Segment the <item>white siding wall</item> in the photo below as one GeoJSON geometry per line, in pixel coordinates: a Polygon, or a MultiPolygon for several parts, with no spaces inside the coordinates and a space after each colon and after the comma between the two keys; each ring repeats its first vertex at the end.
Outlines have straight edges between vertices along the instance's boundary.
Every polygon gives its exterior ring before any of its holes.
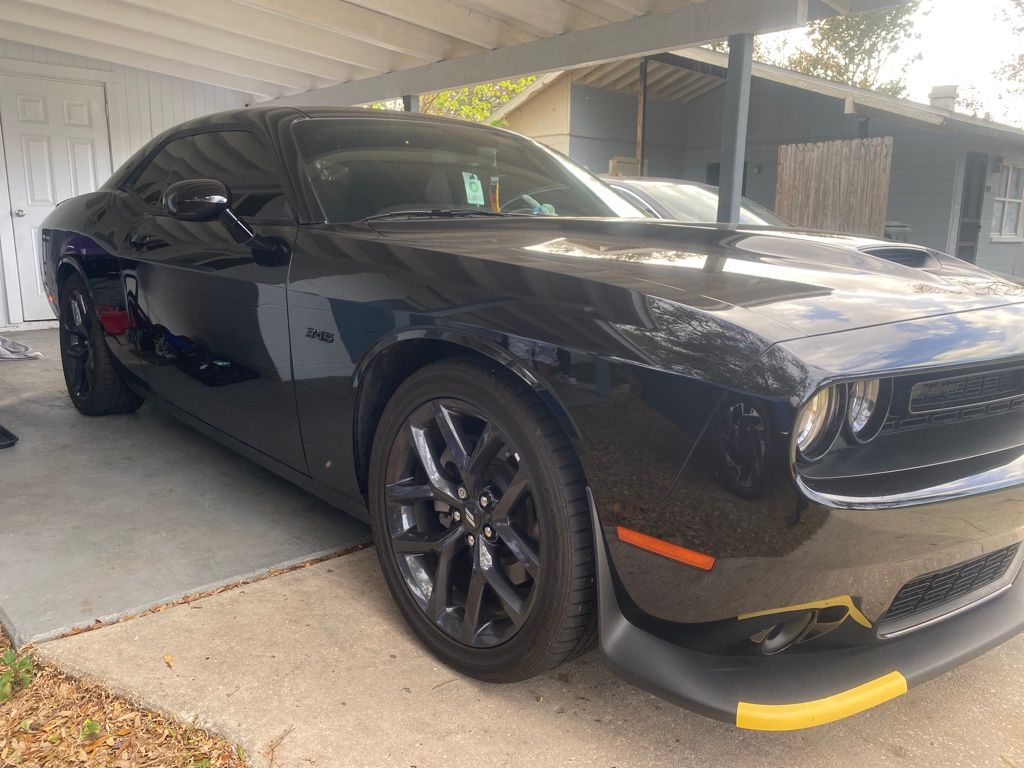
{"type": "MultiPolygon", "coordinates": [[[[159,74],[85,57],[68,54],[41,47],[0,40],[0,58],[97,70],[116,74],[123,80],[127,122],[123,129],[126,133],[124,142],[112,142],[114,150],[112,161],[115,169],[151,138],[162,131],[188,119],[219,111],[242,107],[249,101],[248,95],[240,92],[159,74]],[[126,150],[118,153],[118,146],[126,150]]],[[[0,258],[0,328],[11,321],[5,303],[4,277],[0,258]]],[[[6,169],[0,169],[0,183],[6,183],[6,169]]],[[[110,129],[118,130],[115,123],[110,129]]]]}
{"type": "Polygon", "coordinates": [[[542,91],[526,101],[522,106],[509,112],[505,117],[505,124],[509,129],[533,138],[565,154],[569,154],[569,118],[568,114],[569,86],[569,76],[563,75],[542,91]]]}
{"type": "MultiPolygon", "coordinates": [[[[127,138],[130,153],[135,151],[156,134],[183,121],[210,113],[244,106],[250,98],[244,93],[84,57],[64,53],[40,47],[0,40],[0,58],[5,58],[114,72],[123,78],[128,115],[127,138]]],[[[115,167],[126,159],[114,157],[115,167]]]]}

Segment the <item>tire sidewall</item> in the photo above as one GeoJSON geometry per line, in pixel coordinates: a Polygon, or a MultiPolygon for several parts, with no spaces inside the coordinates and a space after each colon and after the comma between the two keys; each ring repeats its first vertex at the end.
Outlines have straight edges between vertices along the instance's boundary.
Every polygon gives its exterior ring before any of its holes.
{"type": "Polygon", "coordinates": [[[467,674],[484,679],[522,679],[547,654],[563,620],[574,569],[571,537],[564,511],[568,504],[539,426],[523,407],[523,396],[496,376],[497,366],[484,377],[479,366],[450,362],[431,365],[412,377],[398,389],[382,415],[373,443],[368,488],[370,515],[378,557],[389,588],[416,633],[433,653],[467,674]],[[540,572],[533,606],[525,623],[514,636],[497,647],[471,648],[448,636],[429,619],[408,590],[389,540],[386,506],[382,495],[391,449],[408,416],[425,403],[440,398],[463,401],[477,409],[513,442],[530,475],[532,491],[541,523],[540,572]]]}
{"type": "Polygon", "coordinates": [[[96,369],[101,363],[98,352],[103,344],[102,334],[97,332],[99,328],[98,317],[95,311],[92,299],[82,278],[76,273],[67,280],[61,288],[59,295],[59,332],[60,354],[63,373],[68,394],[73,403],[81,409],[88,409],[95,395],[97,378],[96,369]],[[69,360],[65,351],[68,339],[68,332],[65,328],[65,322],[70,311],[70,298],[76,290],[83,296],[86,311],[90,316],[89,351],[93,367],[93,379],[89,392],[83,397],[76,394],[70,378],[69,360]]]}

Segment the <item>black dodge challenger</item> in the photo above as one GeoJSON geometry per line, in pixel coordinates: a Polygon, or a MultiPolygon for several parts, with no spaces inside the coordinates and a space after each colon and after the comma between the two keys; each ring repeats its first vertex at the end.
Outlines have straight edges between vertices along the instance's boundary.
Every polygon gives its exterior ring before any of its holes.
{"type": "Polygon", "coordinates": [[[408,624],[433,653],[460,672],[488,681],[520,680],[579,655],[598,640],[611,666],[627,679],[673,702],[745,728],[780,730],[819,725],[875,706],[1013,636],[1024,628],[1024,583],[1019,579],[1024,531],[1024,287],[930,249],[770,227],[652,221],[594,176],[541,145],[505,131],[419,116],[361,110],[276,108],[221,113],[176,127],[147,144],[97,192],[62,202],[46,221],[41,234],[46,286],[59,316],[63,363],[70,398],[84,415],[128,413],[147,400],[372,525],[382,572],[408,624]]]}

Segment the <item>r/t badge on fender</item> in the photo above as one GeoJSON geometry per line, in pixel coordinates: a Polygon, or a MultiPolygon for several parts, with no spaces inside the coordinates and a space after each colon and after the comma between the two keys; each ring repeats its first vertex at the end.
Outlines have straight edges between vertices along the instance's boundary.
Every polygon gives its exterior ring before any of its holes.
{"type": "Polygon", "coordinates": [[[328,343],[333,343],[335,340],[335,333],[308,327],[305,335],[307,338],[316,339],[328,343]]]}

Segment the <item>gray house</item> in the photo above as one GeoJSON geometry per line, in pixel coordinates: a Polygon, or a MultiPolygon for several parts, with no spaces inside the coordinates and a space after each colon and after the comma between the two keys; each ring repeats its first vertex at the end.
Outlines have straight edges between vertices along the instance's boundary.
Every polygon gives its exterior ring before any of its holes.
{"type": "MultiPolygon", "coordinates": [[[[777,158],[780,145],[885,136],[893,137],[887,220],[904,225],[906,238],[1008,274],[1024,274],[1024,130],[955,113],[955,89],[935,88],[930,106],[894,98],[772,66],[754,64],[744,184],[745,195],[770,208],[775,208],[777,158]]],[[[706,49],[687,49],[676,54],[614,62],[590,68],[546,74],[496,114],[510,129],[535,137],[572,157],[596,173],[636,173],[638,135],[643,135],[644,174],[717,183],[726,56],[706,49]],[[643,66],[647,66],[647,93],[641,129],[638,120],[643,66]]]]}

